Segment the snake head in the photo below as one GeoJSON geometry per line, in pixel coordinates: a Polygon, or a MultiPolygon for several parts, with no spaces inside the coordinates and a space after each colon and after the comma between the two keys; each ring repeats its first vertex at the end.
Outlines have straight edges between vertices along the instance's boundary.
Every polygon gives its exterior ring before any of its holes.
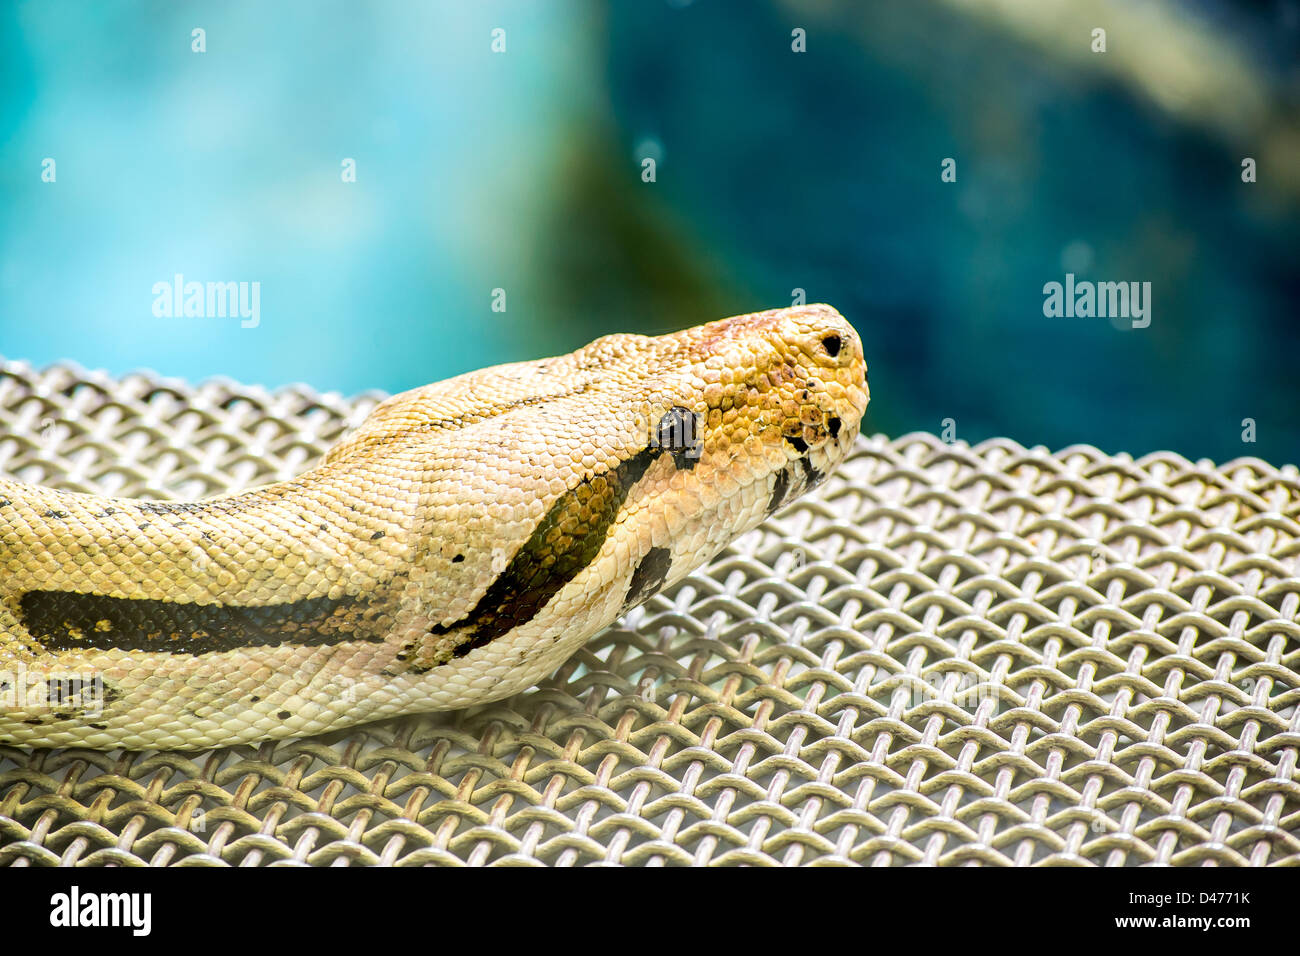
{"type": "Polygon", "coordinates": [[[738,316],[702,325],[666,338],[673,341],[654,380],[652,408],[646,419],[651,425],[650,443],[670,451],[679,469],[691,471],[699,483],[714,483],[728,489],[735,484],[761,483],[769,489],[765,514],[821,483],[853,446],[869,398],[862,344],[850,322],[828,305],[809,305],[738,316]]]}

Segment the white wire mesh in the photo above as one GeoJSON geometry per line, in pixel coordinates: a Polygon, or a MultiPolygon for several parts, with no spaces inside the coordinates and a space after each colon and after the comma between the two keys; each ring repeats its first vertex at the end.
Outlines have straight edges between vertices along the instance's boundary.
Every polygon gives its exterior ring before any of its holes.
{"type": "MultiPolygon", "coordinates": [[[[1300,864],[1300,473],[1248,457],[1217,467],[1161,452],[1136,460],[1077,445],[1053,454],[997,439],[972,448],[915,433],[892,441],[866,437],[828,485],[735,543],[709,566],[597,637],[543,685],[497,705],[376,724],[326,737],[194,754],[0,750],[0,863],[15,865],[526,864],[1206,864],[1300,864]]],[[[163,498],[195,498],[297,474],[374,405],[377,394],[350,401],[297,387],[272,393],[219,380],[197,386],[138,374],[119,380],[65,366],[39,372],[13,362],[0,368],[0,473],[71,489],[163,498]]]]}

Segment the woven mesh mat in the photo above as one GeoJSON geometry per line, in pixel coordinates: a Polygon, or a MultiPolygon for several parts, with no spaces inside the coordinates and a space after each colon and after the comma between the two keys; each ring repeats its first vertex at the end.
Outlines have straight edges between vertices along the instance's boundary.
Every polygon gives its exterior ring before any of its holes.
{"type": "MultiPolygon", "coordinates": [[[[892,441],[864,438],[830,483],[731,546],[708,567],[595,638],[547,682],[510,700],[466,711],[379,723],[326,737],[194,754],[21,750],[0,744],[0,864],[335,864],[1206,864],[1300,864],[1300,473],[1247,457],[1217,468],[1163,452],[1134,460],[1078,445],[1053,454],[997,439],[972,448],[917,433],[892,441]]],[[[273,393],[220,380],[197,386],[139,375],[118,380],[72,368],[0,365],[0,473],[68,488],[170,499],[212,494],[297,474],[376,403],[377,394],[349,401],[297,387],[273,393]]]]}

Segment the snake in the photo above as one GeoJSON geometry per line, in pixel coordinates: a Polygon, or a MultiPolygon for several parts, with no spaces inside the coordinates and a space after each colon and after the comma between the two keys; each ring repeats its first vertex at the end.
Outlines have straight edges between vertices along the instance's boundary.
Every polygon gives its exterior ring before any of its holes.
{"type": "Polygon", "coordinates": [[[454,710],[508,698],[548,677],[590,637],[714,557],[731,542],[824,480],[853,447],[869,398],[862,344],[852,325],[830,305],[800,305],[725,318],[657,337],[616,332],[563,356],[494,366],[393,395],[299,477],[196,501],[141,500],[66,491],[0,478],[0,741],[23,748],[196,750],[316,735],[371,721],[417,713],[454,710]]]}

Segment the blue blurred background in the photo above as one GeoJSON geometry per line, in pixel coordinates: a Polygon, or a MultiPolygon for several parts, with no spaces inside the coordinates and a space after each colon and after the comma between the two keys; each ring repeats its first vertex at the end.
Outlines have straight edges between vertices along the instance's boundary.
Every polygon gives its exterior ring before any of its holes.
{"type": "Polygon", "coordinates": [[[998,435],[1057,449],[1078,441],[1136,454],[1168,448],[1192,457],[1300,460],[1300,217],[1300,10],[1296,3],[1145,0],[915,0],[911,2],[633,2],[101,3],[88,0],[0,6],[0,355],[44,365],[65,358],[118,375],[139,366],[194,380],[219,374],[273,386],[302,380],[321,390],[403,389],[484,365],[566,351],[611,330],[657,333],[731,314],[791,304],[796,289],[837,307],[860,329],[872,374],[867,431],[953,430],[971,442],[998,435]],[[1078,278],[1152,283],[1151,326],[1043,316],[1043,285],[1078,278]],[[155,316],[153,286],[180,273],[189,281],[260,282],[260,320],[155,316]],[[1258,182],[1242,182],[1242,158],[1256,160],[1258,182]],[[956,159],[957,182],[941,182],[941,162],[956,159]],[[1106,53],[1093,52],[1092,28],[1106,28],[1106,53]],[[655,182],[642,181],[643,159],[656,159],[655,182]],[[493,52],[493,29],[504,29],[505,52],[493,52]],[[505,290],[505,312],[493,311],[493,289],[505,290]],[[1258,441],[1242,441],[1248,417],[1258,441]]]}

